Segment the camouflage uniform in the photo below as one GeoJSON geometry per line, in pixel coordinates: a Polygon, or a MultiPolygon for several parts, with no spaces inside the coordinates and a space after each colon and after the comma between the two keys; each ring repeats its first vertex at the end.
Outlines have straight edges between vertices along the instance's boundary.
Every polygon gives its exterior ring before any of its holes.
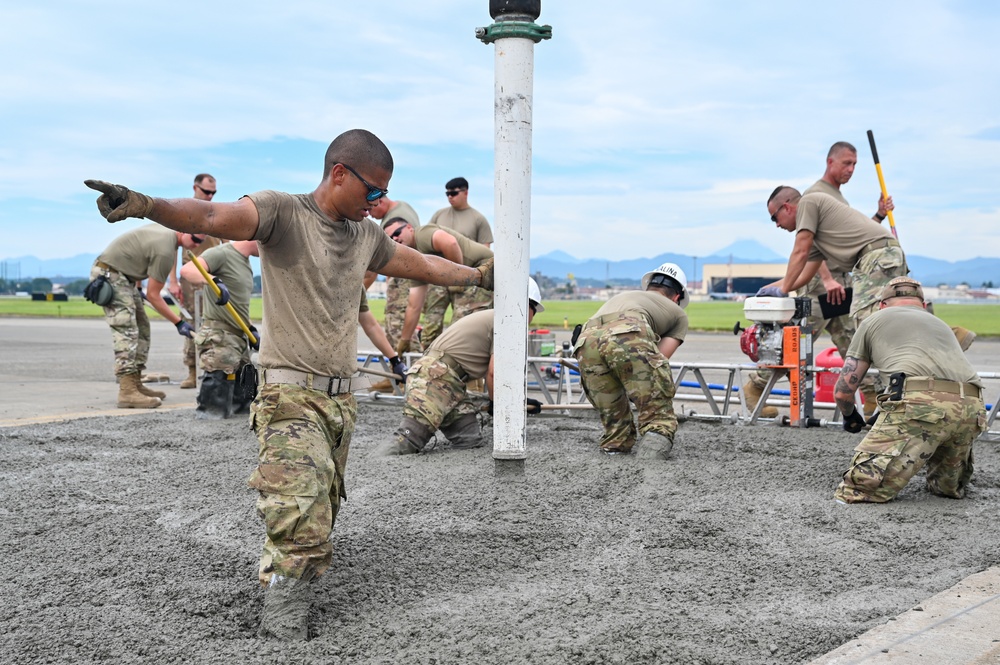
{"type": "Polygon", "coordinates": [[[434,430],[447,426],[466,414],[475,414],[479,411],[476,405],[468,396],[466,382],[468,377],[462,376],[443,359],[445,353],[438,350],[430,350],[416,362],[407,374],[406,391],[406,400],[403,410],[403,416],[413,418],[434,430]]]}
{"type": "Polygon", "coordinates": [[[205,320],[194,338],[194,342],[198,349],[201,368],[205,372],[223,371],[227,374],[234,374],[239,367],[250,362],[249,347],[244,333],[239,329],[222,322],[211,320],[205,320]]]}
{"type": "Polygon", "coordinates": [[[251,407],[251,424],[260,443],[258,465],[248,482],[249,487],[258,490],[257,511],[265,523],[266,536],[260,562],[259,579],[265,586],[273,575],[309,579],[321,574],[331,565],[333,547],[328,540],[342,500],[346,498],[344,479],[349,448],[357,413],[357,402],[351,393],[329,396],[323,392],[289,384],[265,384],[251,407]]]}
{"type": "Polygon", "coordinates": [[[579,366],[582,385],[588,398],[598,412],[605,430],[599,445],[606,450],[630,450],[635,444],[637,435],[631,412],[630,401],[636,405],[638,413],[638,436],[653,431],[673,438],[678,425],[672,402],[675,388],[668,359],[657,348],[657,337],[642,316],[632,312],[620,312],[592,318],[583,329],[575,353],[579,366]]]}
{"type": "Polygon", "coordinates": [[[115,360],[115,376],[119,377],[127,374],[140,373],[145,369],[150,347],[150,323],[144,307],[143,299],[135,283],[117,271],[104,269],[94,264],[90,273],[91,281],[103,273],[114,290],[114,297],[111,303],[103,308],[105,319],[112,331],[115,360]]]}
{"type": "Polygon", "coordinates": [[[906,391],[901,401],[889,401],[889,395],[879,395],[878,401],[881,414],[872,429],[857,447],[849,468],[835,493],[835,498],[845,502],[885,502],[893,499],[923,466],[927,465],[926,480],[929,491],[940,496],[962,499],[973,472],[973,441],[986,429],[986,413],[982,398],[929,390],[906,391]]]}
{"type": "MultiPolygon", "coordinates": [[[[384,314],[385,332],[391,346],[396,347],[400,337],[404,324],[410,289],[413,285],[412,281],[404,278],[386,277],[386,302],[384,314]]],[[[424,349],[415,330],[411,336],[411,342],[410,351],[420,353],[424,349]]]]}
{"type": "MultiPolygon", "coordinates": [[[[195,293],[203,291],[201,287],[195,287],[186,279],[181,277],[179,281],[181,288],[181,295],[185,309],[194,317],[195,293]]],[[[221,245],[223,241],[211,236],[205,236],[203,242],[193,249],[182,252],[182,266],[190,261],[188,251],[199,257],[207,249],[221,245]]],[[[192,338],[184,337],[183,357],[184,365],[190,368],[195,368],[196,344],[192,338]]],[[[181,315],[184,320],[193,325],[195,321],[181,315]]]]}
{"type": "Polygon", "coordinates": [[[879,310],[882,290],[892,278],[906,276],[909,272],[903,251],[896,241],[890,241],[891,245],[869,251],[861,255],[852,273],[853,294],[850,314],[858,325],[872,314],[879,310]]]}
{"type": "Polygon", "coordinates": [[[449,304],[453,310],[451,324],[474,312],[491,308],[493,304],[493,292],[477,287],[443,287],[429,284],[423,312],[425,318],[425,322],[421,336],[422,341],[426,348],[442,333],[444,326],[444,320],[449,304]]]}

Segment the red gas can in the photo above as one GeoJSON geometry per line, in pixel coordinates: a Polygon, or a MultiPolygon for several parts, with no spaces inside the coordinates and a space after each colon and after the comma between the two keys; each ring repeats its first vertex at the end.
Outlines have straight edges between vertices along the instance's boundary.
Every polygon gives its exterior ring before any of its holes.
{"type": "MultiPolygon", "coordinates": [[[[840,374],[837,370],[836,372],[825,372],[817,373],[816,382],[815,402],[835,403],[834,389],[840,374]]],[[[843,360],[835,346],[824,350],[815,356],[815,366],[825,368],[843,368],[843,360]]]]}

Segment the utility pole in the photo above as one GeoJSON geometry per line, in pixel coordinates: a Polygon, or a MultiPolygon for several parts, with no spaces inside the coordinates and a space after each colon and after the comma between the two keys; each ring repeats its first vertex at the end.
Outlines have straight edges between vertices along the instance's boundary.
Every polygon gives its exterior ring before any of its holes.
{"type": "Polygon", "coordinates": [[[494,186],[496,242],[494,246],[496,267],[494,353],[494,460],[524,460],[526,456],[525,423],[527,336],[527,292],[530,250],[531,154],[534,44],[551,37],[551,26],[538,26],[535,22],[541,11],[541,0],[489,0],[489,12],[495,22],[488,27],[475,29],[477,38],[495,47],[495,180],[494,186]]]}

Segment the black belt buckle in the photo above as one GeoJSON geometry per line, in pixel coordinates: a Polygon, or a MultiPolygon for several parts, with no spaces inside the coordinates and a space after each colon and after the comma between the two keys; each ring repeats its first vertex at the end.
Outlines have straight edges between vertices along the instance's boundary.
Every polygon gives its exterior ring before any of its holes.
{"type": "Polygon", "coordinates": [[[340,393],[340,383],[342,379],[339,377],[328,377],[328,385],[326,393],[330,396],[336,395],[340,393]],[[334,388],[336,381],[336,391],[334,388]]]}

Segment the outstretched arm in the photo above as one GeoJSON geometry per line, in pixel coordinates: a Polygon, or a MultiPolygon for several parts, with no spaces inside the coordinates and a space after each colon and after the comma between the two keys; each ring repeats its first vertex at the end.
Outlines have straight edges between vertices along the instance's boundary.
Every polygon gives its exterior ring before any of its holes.
{"type": "Polygon", "coordinates": [[[493,263],[492,258],[477,268],[471,268],[444,258],[431,255],[425,255],[403,245],[399,245],[390,260],[380,269],[380,273],[389,276],[409,278],[418,281],[445,286],[480,286],[489,290],[493,290],[493,263]]]}
{"type": "Polygon", "coordinates": [[[801,230],[796,235],[795,242],[786,270],[786,274],[779,286],[783,292],[788,293],[806,284],[818,270],[818,264],[807,269],[808,259],[813,242],[814,235],[811,231],[801,230]]]}

